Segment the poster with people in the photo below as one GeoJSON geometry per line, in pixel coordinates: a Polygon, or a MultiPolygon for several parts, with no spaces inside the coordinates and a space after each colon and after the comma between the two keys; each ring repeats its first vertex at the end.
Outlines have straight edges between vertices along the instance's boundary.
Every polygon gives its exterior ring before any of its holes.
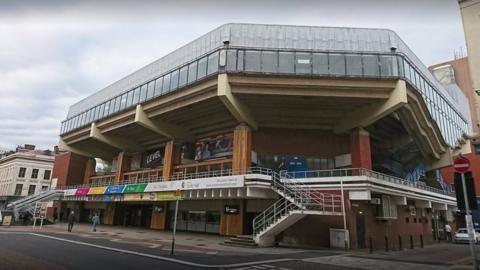
{"type": "Polygon", "coordinates": [[[229,134],[224,134],[216,136],[208,137],[197,141],[195,148],[195,160],[198,161],[206,160],[231,156],[233,152],[233,133],[227,133],[229,134]]]}

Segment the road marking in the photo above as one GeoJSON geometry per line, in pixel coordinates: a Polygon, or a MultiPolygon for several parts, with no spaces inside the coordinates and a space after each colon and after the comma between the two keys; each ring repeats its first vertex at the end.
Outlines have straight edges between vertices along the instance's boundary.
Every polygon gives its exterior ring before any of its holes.
{"type": "Polygon", "coordinates": [[[298,259],[288,258],[267,260],[242,263],[215,265],[200,264],[196,263],[173,258],[149,254],[128,250],[110,247],[94,244],[73,240],[58,237],[47,235],[35,233],[25,233],[23,234],[33,235],[39,237],[47,238],[70,243],[102,249],[112,251],[133,255],[166,261],[195,267],[210,268],[227,268],[258,265],[269,263],[276,263],[296,260],[298,259]]]}

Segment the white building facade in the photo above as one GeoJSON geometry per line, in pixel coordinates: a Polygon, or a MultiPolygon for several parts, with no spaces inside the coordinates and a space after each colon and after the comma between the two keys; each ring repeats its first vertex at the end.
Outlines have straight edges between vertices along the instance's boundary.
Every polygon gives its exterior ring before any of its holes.
{"type": "Polygon", "coordinates": [[[22,149],[12,154],[0,159],[0,203],[4,203],[9,200],[18,197],[27,196],[48,188],[50,185],[52,171],[54,159],[54,155],[50,151],[32,150],[24,150],[22,149]]]}

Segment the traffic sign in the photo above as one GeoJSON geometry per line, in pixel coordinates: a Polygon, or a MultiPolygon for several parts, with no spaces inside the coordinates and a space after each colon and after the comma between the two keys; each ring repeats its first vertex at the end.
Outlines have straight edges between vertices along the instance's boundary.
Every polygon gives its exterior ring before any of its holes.
{"type": "Polygon", "coordinates": [[[470,163],[468,159],[462,156],[455,158],[453,166],[455,171],[462,174],[468,172],[470,168],[470,163]]]}

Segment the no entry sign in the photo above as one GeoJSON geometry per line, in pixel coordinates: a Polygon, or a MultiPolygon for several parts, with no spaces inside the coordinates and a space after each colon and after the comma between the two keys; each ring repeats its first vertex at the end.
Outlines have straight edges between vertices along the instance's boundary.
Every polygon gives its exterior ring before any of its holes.
{"type": "Polygon", "coordinates": [[[455,158],[453,166],[455,171],[458,173],[465,173],[469,171],[470,163],[468,159],[464,157],[459,157],[455,158]]]}

